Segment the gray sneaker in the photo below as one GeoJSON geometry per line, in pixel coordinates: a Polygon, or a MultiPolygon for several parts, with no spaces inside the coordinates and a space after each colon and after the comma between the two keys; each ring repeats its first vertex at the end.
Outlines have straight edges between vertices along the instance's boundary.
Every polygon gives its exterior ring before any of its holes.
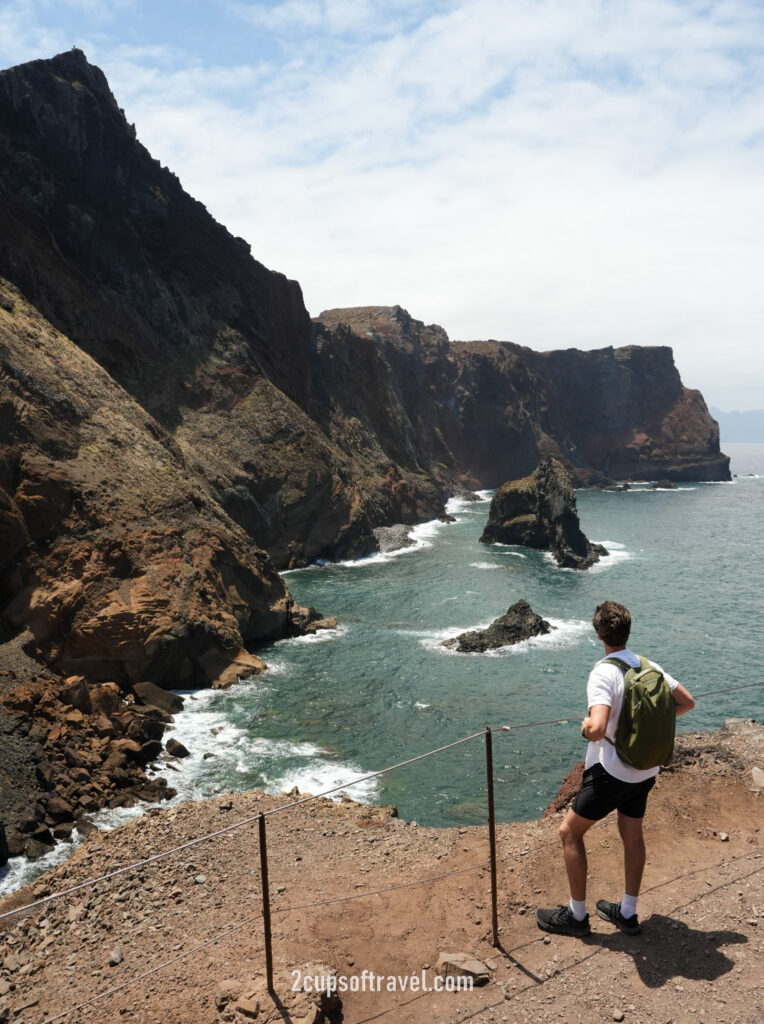
{"type": "Polygon", "coordinates": [[[574,918],[569,906],[559,905],[555,909],[537,909],[536,918],[538,927],[547,932],[558,934],[576,936],[587,936],[591,931],[588,913],[581,922],[574,918]]]}
{"type": "Polygon", "coordinates": [[[620,911],[620,903],[616,903],[605,900],[599,900],[596,904],[596,911],[599,917],[606,921],[609,921],[626,934],[633,935],[641,932],[641,927],[637,915],[635,914],[627,918],[622,915],[620,911]]]}

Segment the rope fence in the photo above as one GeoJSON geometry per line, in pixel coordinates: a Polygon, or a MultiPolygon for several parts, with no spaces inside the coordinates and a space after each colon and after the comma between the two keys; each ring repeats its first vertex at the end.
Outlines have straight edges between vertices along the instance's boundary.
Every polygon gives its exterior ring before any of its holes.
{"type": "MultiPolygon", "coordinates": [[[[56,892],[0,914],[0,922],[31,911],[129,872],[154,864],[163,859],[251,824],[258,822],[262,901],[262,914],[253,915],[163,963],[101,993],[82,1003],[45,1020],[42,1024],[50,1024],[136,983],[239,930],[254,920],[262,919],[264,932],[267,984],[269,992],[274,993],[271,929],[271,913],[280,914],[352,901],[438,881],[450,876],[491,869],[492,944],[499,947],[498,928],[498,869],[493,792],[492,730],[488,728],[326,790],[257,813],[227,826],[56,892]],[[350,895],[271,909],[267,862],[266,818],[345,791],[351,787],[480,738],[485,738],[488,818],[489,860],[429,877],[350,895]]],[[[497,731],[507,733],[523,729],[570,723],[579,719],[579,712],[557,719],[498,726],[497,731]]],[[[742,759],[732,761],[662,797],[654,798],[650,805],[674,798],[691,787],[703,784],[729,767],[740,764],[742,759]]],[[[759,682],[696,694],[696,699],[762,686],[764,682],[759,682]]],[[[534,852],[556,842],[556,838],[535,845],[534,852]]],[[[502,858],[502,864],[515,859],[519,854],[502,858]]]]}
{"type": "MultiPolygon", "coordinates": [[[[289,810],[316,800],[327,798],[361,783],[443,752],[486,735],[486,731],[482,730],[439,747],[325,790],[256,814],[143,859],[118,868],[0,914],[0,921],[24,913],[53,901],[110,880],[125,873],[145,867],[175,854],[192,848],[198,845],[259,821],[260,816],[266,817],[289,810]]],[[[505,724],[496,727],[497,731],[512,732],[524,729],[559,724],[565,725],[578,720],[580,712],[575,712],[562,718],[509,725],[505,724]]],[[[764,681],[693,695],[695,699],[764,686],[764,681]]]]}
{"type": "MultiPolygon", "coordinates": [[[[238,931],[261,918],[259,913],[248,916],[238,923],[228,926],[208,939],[149,969],[123,982],[104,990],[87,1000],[42,1021],[42,1024],[51,1024],[142,981],[238,931]]],[[[488,869],[490,862],[486,861],[474,865],[407,882],[354,894],[280,908],[272,908],[272,914],[286,913],[332,905],[385,894],[393,891],[427,884],[450,877],[488,869]]],[[[674,798],[689,788],[703,784],[718,774],[724,768],[741,763],[741,759],[737,759],[666,795],[651,801],[651,805],[674,798]]],[[[557,845],[557,837],[535,844],[533,854],[548,846],[557,845]]],[[[598,821],[596,827],[612,824],[611,817],[598,821]]],[[[501,859],[505,863],[518,858],[515,854],[501,859]]],[[[752,851],[735,859],[745,859],[756,854],[752,851]]],[[[712,870],[720,865],[712,865],[701,870],[712,870]]],[[[657,885],[645,890],[650,891],[661,886],[657,885]]],[[[697,873],[690,870],[687,875],[697,873]]],[[[730,885],[731,881],[722,884],[730,885]]]]}

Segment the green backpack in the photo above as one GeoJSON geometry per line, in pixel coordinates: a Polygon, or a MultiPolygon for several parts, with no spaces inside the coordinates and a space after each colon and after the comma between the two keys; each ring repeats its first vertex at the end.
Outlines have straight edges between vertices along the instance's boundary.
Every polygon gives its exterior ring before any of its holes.
{"type": "Polygon", "coordinates": [[[673,694],[663,674],[651,665],[648,660],[640,656],[640,668],[634,668],[616,657],[603,659],[618,666],[624,673],[624,689],[623,700],[614,743],[608,736],[604,737],[615,746],[619,758],[626,764],[636,769],[646,769],[668,764],[673,756],[676,716],[676,706],[673,694]]]}

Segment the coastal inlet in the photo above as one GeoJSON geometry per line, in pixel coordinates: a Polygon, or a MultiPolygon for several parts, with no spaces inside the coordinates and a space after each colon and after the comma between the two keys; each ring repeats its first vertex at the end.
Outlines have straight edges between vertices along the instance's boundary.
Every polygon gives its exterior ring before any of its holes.
{"type": "MultiPolygon", "coordinates": [[[[482,729],[573,715],[571,723],[499,734],[494,743],[497,815],[503,820],[529,819],[543,812],[572,764],[584,754],[577,726],[585,710],[585,678],[601,651],[590,625],[595,604],[612,597],[628,605],[634,615],[633,648],[656,660],[693,691],[715,688],[723,664],[725,688],[750,681],[746,652],[764,640],[764,624],[747,616],[745,632],[738,627],[743,608],[756,606],[763,570],[758,514],[764,495],[762,476],[740,476],[733,483],[685,484],[667,491],[640,484],[622,492],[583,490],[576,495],[582,530],[611,553],[585,572],[558,568],[549,554],[524,548],[479,542],[487,517],[491,492],[481,492],[481,502],[451,501],[449,511],[457,521],[414,527],[412,547],[353,562],[322,565],[286,574],[290,589],[300,604],[313,604],[338,616],[338,630],[279,642],[257,652],[270,665],[266,674],[226,691],[189,693],[174,734],[192,753],[164,773],[185,798],[261,786],[270,791],[321,791],[482,729]],[[485,627],[522,598],[555,629],[516,646],[475,654],[459,653],[441,644],[460,633],[485,627]]],[[[465,745],[349,790],[353,798],[396,804],[402,817],[431,825],[472,824],[486,819],[483,750],[478,743],[465,745]]],[[[694,731],[719,727],[725,717],[761,714],[757,691],[743,691],[700,704],[679,726],[694,731]]]]}

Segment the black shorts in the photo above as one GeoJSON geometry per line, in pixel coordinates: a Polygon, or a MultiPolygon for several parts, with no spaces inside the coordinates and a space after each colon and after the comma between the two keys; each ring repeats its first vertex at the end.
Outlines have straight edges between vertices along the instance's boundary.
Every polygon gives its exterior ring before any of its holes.
{"type": "Polygon", "coordinates": [[[655,777],[636,783],[623,782],[610,775],[601,764],[597,763],[584,772],[582,785],[572,804],[572,808],[575,813],[590,820],[600,820],[616,809],[623,814],[631,818],[640,819],[644,817],[648,795],[655,783],[655,777]]]}

